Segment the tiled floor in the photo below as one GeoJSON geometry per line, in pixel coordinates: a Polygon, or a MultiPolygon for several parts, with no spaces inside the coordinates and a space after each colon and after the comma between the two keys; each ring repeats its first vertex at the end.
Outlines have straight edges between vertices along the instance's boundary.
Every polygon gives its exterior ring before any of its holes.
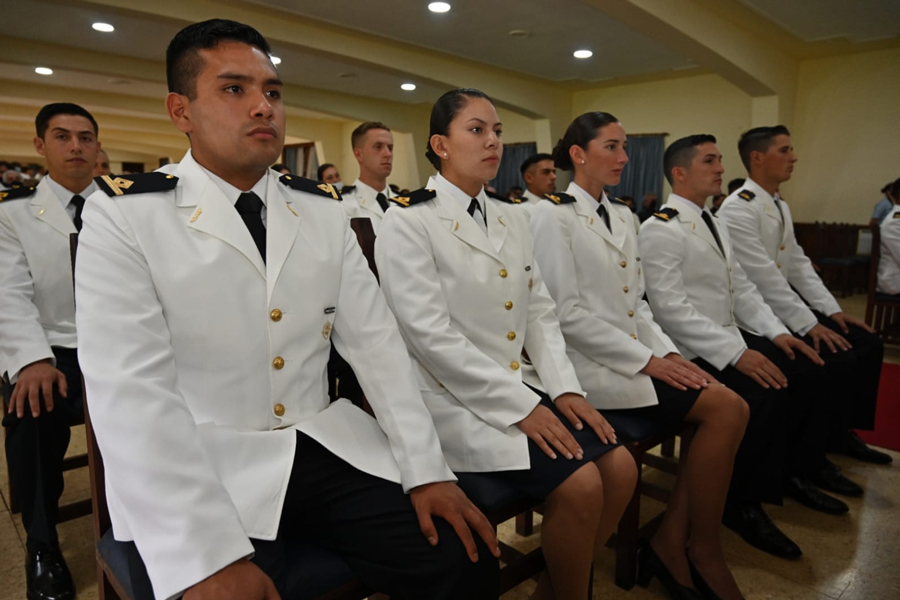
{"type": "MultiPolygon", "coordinates": [[[[803,548],[804,556],[798,561],[781,560],[755,550],[730,531],[723,530],[725,549],[737,580],[748,600],[900,600],[900,453],[891,452],[895,462],[888,467],[870,466],[839,456],[832,457],[848,476],[866,489],[865,497],[847,500],[851,509],[849,515],[834,517],[815,513],[788,499],[784,507],[769,507],[768,512],[783,530],[803,548]]],[[[23,600],[25,596],[24,569],[24,535],[20,516],[9,512],[5,455],[0,444],[0,489],[3,504],[0,513],[0,600],[23,600]]],[[[86,517],[59,525],[61,544],[76,582],[79,600],[88,600],[97,598],[91,519],[86,517]]],[[[639,600],[666,597],[656,581],[646,590],[637,587],[627,593],[613,585],[614,555],[610,549],[595,566],[594,598],[639,600]]],[[[66,474],[65,502],[88,497],[89,485],[86,468],[66,474]]],[[[539,540],[538,533],[526,539],[515,535],[513,523],[501,525],[500,535],[505,541],[523,549],[532,548],[539,540]]],[[[847,311],[861,316],[865,306],[865,297],[857,296],[840,301],[847,311]]],[[[529,596],[534,584],[527,582],[503,596],[503,600],[524,600],[529,596]]],[[[647,520],[662,510],[663,504],[644,498],[642,517],[647,520]]],[[[83,427],[73,432],[71,454],[84,452],[83,427]]],[[[886,351],[885,361],[900,364],[900,348],[886,351]]],[[[657,471],[646,471],[645,478],[663,478],[657,471]]]]}

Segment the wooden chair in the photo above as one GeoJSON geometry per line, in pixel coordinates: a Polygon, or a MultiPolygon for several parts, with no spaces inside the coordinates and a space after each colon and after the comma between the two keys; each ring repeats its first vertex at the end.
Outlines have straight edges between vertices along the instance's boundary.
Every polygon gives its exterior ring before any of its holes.
{"type": "MultiPolygon", "coordinates": [[[[116,541],[113,536],[107,502],[103,461],[91,424],[88,397],[84,394],[84,411],[94,519],[93,524],[96,548],[98,600],[151,600],[149,579],[134,542],[116,541]]],[[[289,574],[284,600],[360,600],[371,595],[371,591],[365,588],[342,559],[328,551],[302,543],[288,544],[286,570],[289,574]]],[[[70,247],[74,266],[77,248],[77,234],[70,234],[70,247]]]]}
{"type": "Polygon", "coordinates": [[[880,234],[880,227],[877,223],[871,228],[872,234],[871,260],[869,266],[869,272],[868,293],[865,318],[865,322],[881,336],[885,343],[900,344],[900,295],[891,295],[877,292],[878,267],[881,253],[880,234]]]}

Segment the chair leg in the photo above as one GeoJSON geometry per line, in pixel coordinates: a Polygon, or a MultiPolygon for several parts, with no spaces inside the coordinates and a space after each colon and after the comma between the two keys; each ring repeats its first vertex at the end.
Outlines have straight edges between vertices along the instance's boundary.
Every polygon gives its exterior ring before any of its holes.
{"type": "Polygon", "coordinates": [[[97,568],[98,600],[121,600],[111,583],[104,569],[98,563],[97,568]]]}
{"type": "MultiPolygon", "coordinates": [[[[637,481],[634,493],[631,500],[626,508],[617,528],[616,543],[616,553],[615,584],[622,589],[629,590],[634,587],[636,581],[637,561],[637,553],[639,538],[641,482],[641,470],[639,466],[637,481]]],[[[642,465],[642,456],[634,456],[637,465],[642,465]]]]}
{"type": "Polygon", "coordinates": [[[672,436],[664,441],[661,446],[661,452],[662,456],[669,458],[674,457],[675,447],[675,436],[672,436]]]}
{"type": "Polygon", "coordinates": [[[518,535],[525,537],[531,536],[534,532],[533,523],[533,518],[534,514],[532,510],[528,510],[516,516],[515,523],[515,530],[518,535]]]}

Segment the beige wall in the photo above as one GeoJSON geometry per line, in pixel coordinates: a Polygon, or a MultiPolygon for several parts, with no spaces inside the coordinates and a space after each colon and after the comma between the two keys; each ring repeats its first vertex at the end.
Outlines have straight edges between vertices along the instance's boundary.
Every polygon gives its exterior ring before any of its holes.
{"type": "Polygon", "coordinates": [[[833,58],[801,61],[792,140],[799,159],[793,180],[785,185],[785,192],[798,221],[813,221],[867,223],[875,203],[881,198],[879,191],[884,184],[900,176],[900,48],[833,58]]]}
{"type": "MultiPolygon", "coordinates": [[[[573,118],[588,111],[603,111],[611,113],[619,119],[628,133],[668,133],[666,144],[686,135],[708,133],[716,136],[726,169],[725,179],[745,176],[737,151],[737,142],[741,133],[750,127],[752,97],[715,74],[698,76],[611,87],[574,93],[573,118]]],[[[664,195],[670,192],[669,183],[664,183],[664,195]]]]}

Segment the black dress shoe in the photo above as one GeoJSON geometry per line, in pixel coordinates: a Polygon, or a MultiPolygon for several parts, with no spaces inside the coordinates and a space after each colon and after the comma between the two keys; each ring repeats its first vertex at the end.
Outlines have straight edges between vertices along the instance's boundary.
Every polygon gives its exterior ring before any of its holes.
{"type": "Polygon", "coordinates": [[[892,463],[893,458],[888,454],[875,450],[867,445],[855,432],[849,430],[843,434],[840,435],[840,439],[837,443],[831,444],[829,450],[833,452],[843,454],[864,462],[883,465],[892,463]]]}
{"type": "Polygon", "coordinates": [[[789,478],[785,484],[784,489],[784,495],[797,501],[811,509],[828,514],[837,515],[841,515],[849,512],[849,507],[842,501],[827,495],[817,488],[815,484],[808,480],[794,476],[789,478]]]}
{"type": "Polygon", "coordinates": [[[733,506],[727,505],[723,517],[723,524],[739,535],[751,545],[763,551],[778,557],[792,559],[801,557],[802,552],[798,545],[785,535],[774,523],[758,504],[752,504],[741,506],[733,506]]]}
{"type": "Polygon", "coordinates": [[[840,472],[840,468],[829,462],[822,469],[811,478],[811,482],[820,488],[830,492],[852,497],[859,497],[863,495],[863,488],[844,476],[840,472]]]}
{"type": "Polygon", "coordinates": [[[686,556],[690,571],[692,580],[695,586],[701,593],[706,600],[721,600],[721,598],[715,593],[702,576],[694,564],[690,557],[690,553],[686,550],[686,556]]]}
{"type": "Polygon", "coordinates": [[[658,579],[672,600],[704,600],[698,590],[680,584],[652,548],[648,542],[642,540],[638,553],[638,571],[637,584],[646,589],[654,576],[658,579]]]}
{"type": "Polygon", "coordinates": [[[45,546],[33,552],[28,552],[26,556],[26,575],[27,591],[26,595],[28,600],[75,600],[75,586],[68,568],[58,546],[45,546]]]}

